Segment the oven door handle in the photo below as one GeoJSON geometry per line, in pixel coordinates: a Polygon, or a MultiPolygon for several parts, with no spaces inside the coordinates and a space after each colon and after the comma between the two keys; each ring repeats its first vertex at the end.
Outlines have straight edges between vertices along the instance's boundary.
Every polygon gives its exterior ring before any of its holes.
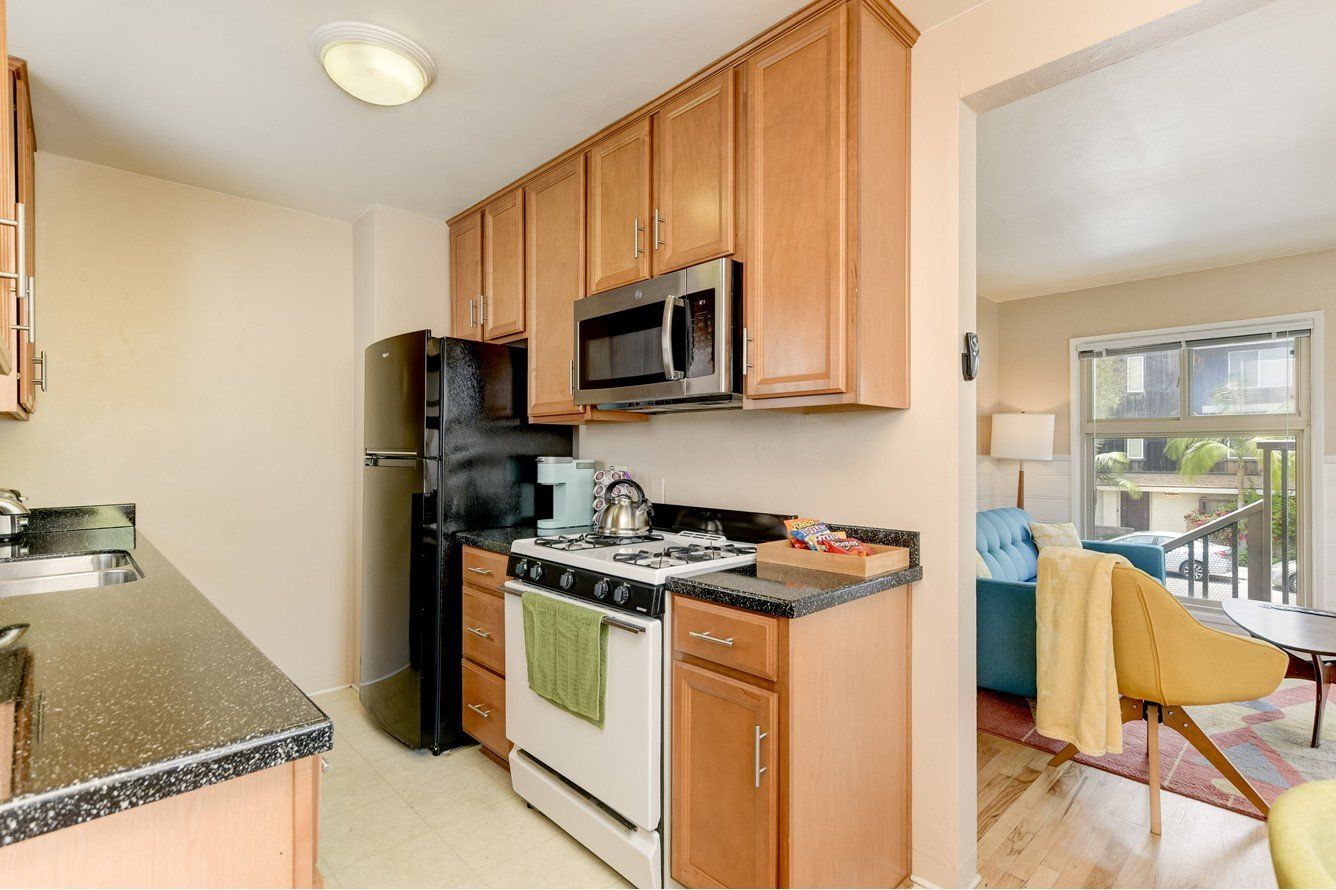
{"type": "Polygon", "coordinates": [[[665,297],[662,325],[662,337],[661,344],[665,378],[669,381],[681,380],[685,376],[684,372],[676,370],[672,350],[673,309],[684,304],[684,299],[672,295],[665,297]]]}

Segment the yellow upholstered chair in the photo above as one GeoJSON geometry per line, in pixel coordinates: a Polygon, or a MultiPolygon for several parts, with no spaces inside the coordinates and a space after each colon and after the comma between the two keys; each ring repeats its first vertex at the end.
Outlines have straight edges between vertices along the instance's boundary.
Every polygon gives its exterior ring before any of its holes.
{"type": "MultiPolygon", "coordinates": [[[[1269,810],[1264,800],[1185,711],[1184,707],[1256,700],[1272,693],[1284,677],[1289,657],[1269,643],[1208,628],[1196,620],[1162,584],[1139,570],[1119,565],[1112,574],[1112,612],[1115,662],[1124,723],[1146,720],[1152,833],[1160,834],[1160,785],[1159,726],[1163,722],[1180,733],[1265,816],[1269,810]]],[[[1075,745],[1069,745],[1049,762],[1057,766],[1077,754],[1075,745]]]]}
{"type": "Polygon", "coordinates": [[[1336,886],[1336,779],[1306,783],[1287,790],[1277,800],[1268,818],[1268,836],[1273,864],[1279,888],[1320,888],[1336,886]]]}

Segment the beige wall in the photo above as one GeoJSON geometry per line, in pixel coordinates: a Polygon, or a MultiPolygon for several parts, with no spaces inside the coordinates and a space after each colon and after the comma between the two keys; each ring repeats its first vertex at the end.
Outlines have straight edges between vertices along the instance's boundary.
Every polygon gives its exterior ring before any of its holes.
{"type": "MultiPolygon", "coordinates": [[[[1336,250],[1332,250],[997,304],[1000,359],[999,409],[1056,412],[1054,453],[1069,454],[1071,417],[1069,363],[1070,339],[1082,337],[1297,313],[1336,307],[1336,250]]],[[[1325,454],[1336,453],[1336,386],[1325,386],[1325,454]]],[[[1324,349],[1328,368],[1336,353],[1336,324],[1326,323],[1324,349]]],[[[1314,368],[1314,375],[1329,379],[1326,369],[1314,368]]]]}
{"type": "Polygon", "coordinates": [[[349,224],[42,153],[38,155],[38,274],[42,341],[51,356],[51,386],[30,423],[0,423],[0,479],[24,490],[36,505],[135,501],[143,533],[283,670],[306,689],[321,689],[347,682],[352,671],[351,496],[352,349],[352,242],[349,224]]]}

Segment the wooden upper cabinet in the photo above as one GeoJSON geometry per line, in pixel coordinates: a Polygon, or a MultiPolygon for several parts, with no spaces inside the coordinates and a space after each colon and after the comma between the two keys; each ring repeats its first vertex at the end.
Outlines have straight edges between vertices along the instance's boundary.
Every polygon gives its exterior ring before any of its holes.
{"type": "Polygon", "coordinates": [[[483,292],[482,268],[483,258],[483,237],[482,212],[478,211],[458,220],[450,227],[451,323],[451,335],[457,338],[478,340],[482,335],[478,314],[483,292]]]}
{"type": "Polygon", "coordinates": [[[748,146],[748,242],[745,288],[749,367],[745,394],[755,397],[836,393],[845,391],[849,312],[845,260],[847,213],[847,89],[845,8],[839,6],[768,44],[748,60],[747,142],[748,146]]]}
{"type": "Polygon", "coordinates": [[[482,337],[488,341],[511,339],[525,332],[525,287],[524,208],[523,189],[517,188],[488,204],[483,210],[483,276],[482,337]]]}
{"type": "MultiPolygon", "coordinates": [[[[25,292],[35,291],[33,284],[36,278],[35,259],[35,141],[26,62],[10,57],[8,72],[14,104],[14,166],[8,173],[15,178],[12,186],[6,180],[6,187],[16,189],[12,194],[26,208],[26,270],[29,280],[25,292]]],[[[13,367],[9,373],[0,375],[0,417],[19,420],[28,420],[37,408],[37,374],[46,372],[43,366],[39,371],[37,346],[26,330],[11,330],[6,339],[12,351],[13,367]]],[[[31,299],[14,300],[13,282],[0,280],[0,289],[13,300],[13,319],[21,328],[31,325],[35,292],[31,299]]],[[[14,230],[2,229],[1,236],[14,230]]],[[[44,356],[40,365],[46,365],[44,356]]]]}
{"type": "Polygon", "coordinates": [[[668,102],[653,118],[655,185],[650,237],[653,248],[654,275],[733,253],[735,240],[734,217],[736,162],[735,72],[730,68],[668,102]]]}
{"type": "Polygon", "coordinates": [[[586,184],[584,155],[578,155],[528,182],[525,188],[525,230],[526,286],[529,317],[529,416],[534,417],[572,415],[579,411],[573,400],[571,371],[574,332],[573,303],[584,295],[585,285],[586,184]]]}
{"type": "Polygon", "coordinates": [[[673,734],[672,745],[673,819],[672,876],[687,887],[778,887],[778,796],[776,789],[778,694],[681,661],[673,663],[673,734]]]}
{"type": "Polygon", "coordinates": [[[641,118],[594,144],[589,150],[588,217],[588,279],[590,292],[595,293],[648,278],[651,272],[649,229],[651,213],[651,147],[649,118],[641,118]]]}
{"type": "MultiPolygon", "coordinates": [[[[0,77],[0,108],[5,112],[0,114],[0,210],[0,216],[14,220],[16,211],[16,166],[17,160],[13,108],[14,97],[11,76],[0,77]]],[[[0,374],[8,374],[15,370],[17,357],[13,335],[18,289],[13,279],[0,279],[0,374]]],[[[16,229],[6,226],[0,229],[0,269],[9,273],[17,272],[16,229]]],[[[0,0],[0,59],[8,59],[8,49],[5,0],[0,0]]]]}

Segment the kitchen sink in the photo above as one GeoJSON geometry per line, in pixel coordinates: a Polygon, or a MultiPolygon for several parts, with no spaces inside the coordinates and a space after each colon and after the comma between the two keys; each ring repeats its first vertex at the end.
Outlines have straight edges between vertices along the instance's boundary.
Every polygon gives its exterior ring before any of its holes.
{"type": "Polygon", "coordinates": [[[0,564],[0,597],[101,587],[138,580],[144,576],[126,551],[28,559],[0,564]]]}

